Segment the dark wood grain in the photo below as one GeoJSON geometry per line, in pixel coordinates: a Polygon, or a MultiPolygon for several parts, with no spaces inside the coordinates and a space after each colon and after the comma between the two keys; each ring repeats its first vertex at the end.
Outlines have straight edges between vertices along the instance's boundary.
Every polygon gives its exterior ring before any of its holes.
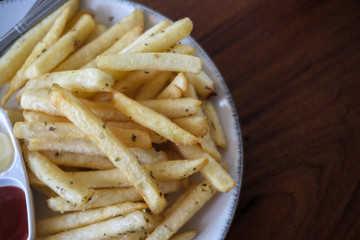
{"type": "Polygon", "coordinates": [[[302,1],[290,0],[285,1],[245,0],[170,1],[158,0],[149,1],[141,0],[139,2],[152,8],[175,20],[187,16],[193,20],[195,26],[192,36],[198,41],[214,60],[231,91],[239,117],[243,135],[245,163],[243,184],[237,211],[226,239],[360,239],[360,233],[360,87],[360,1],[354,0],[306,0],[302,1]]]}

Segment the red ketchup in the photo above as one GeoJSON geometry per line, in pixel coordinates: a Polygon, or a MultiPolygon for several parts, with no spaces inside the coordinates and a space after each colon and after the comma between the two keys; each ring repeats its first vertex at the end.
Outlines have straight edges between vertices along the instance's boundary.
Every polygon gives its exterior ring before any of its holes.
{"type": "Polygon", "coordinates": [[[27,208],[26,210],[25,194],[20,188],[11,186],[7,186],[5,187],[0,187],[0,240],[18,240],[27,239],[28,235],[27,208]]]}

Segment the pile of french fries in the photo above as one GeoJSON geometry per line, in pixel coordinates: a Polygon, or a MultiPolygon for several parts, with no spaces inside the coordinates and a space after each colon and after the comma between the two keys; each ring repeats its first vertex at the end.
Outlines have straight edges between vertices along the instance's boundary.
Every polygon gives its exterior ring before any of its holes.
{"type": "Polygon", "coordinates": [[[13,130],[15,136],[21,140],[30,183],[33,188],[49,197],[47,201],[48,207],[59,214],[54,217],[37,220],[36,235],[42,239],[194,239],[198,230],[182,233],[176,233],[216,192],[228,192],[237,185],[226,170],[218,147],[226,149],[227,141],[217,113],[210,99],[215,92],[214,83],[202,70],[202,60],[194,55],[194,48],[178,42],[190,35],[193,26],[191,20],[187,18],[172,23],[166,20],[144,31],[144,18],[141,10],[136,10],[116,24],[108,28],[96,22],[92,13],[78,10],[78,1],[70,0],[38,24],[16,42],[13,46],[0,60],[0,85],[8,82],[8,89],[2,97],[2,107],[14,95],[20,104],[21,118],[15,110],[8,110],[18,116],[13,130]],[[179,197],[171,204],[166,196],[177,191],[179,197]]]}

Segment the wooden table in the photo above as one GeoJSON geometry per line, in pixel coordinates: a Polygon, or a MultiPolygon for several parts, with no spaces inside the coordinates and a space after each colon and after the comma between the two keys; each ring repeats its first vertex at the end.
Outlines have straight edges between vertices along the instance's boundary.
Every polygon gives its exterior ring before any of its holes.
{"type": "Polygon", "coordinates": [[[307,1],[286,0],[281,1],[259,0],[195,0],[189,1],[173,0],[169,1],[159,0],[147,1],[138,1],[175,20],[187,16],[193,20],[195,26],[192,36],[197,40],[213,59],[223,76],[232,94],[241,124],[244,147],[244,174],[241,195],[233,223],[225,239],[360,239],[360,233],[360,75],[360,1],[354,0],[307,1]]]}

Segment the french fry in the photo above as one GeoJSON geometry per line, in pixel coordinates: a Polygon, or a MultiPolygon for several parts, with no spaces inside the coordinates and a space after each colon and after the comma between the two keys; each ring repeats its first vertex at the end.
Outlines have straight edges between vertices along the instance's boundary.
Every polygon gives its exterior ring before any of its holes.
{"type": "Polygon", "coordinates": [[[183,19],[179,20],[147,39],[143,42],[139,41],[139,43],[126,50],[121,53],[152,52],[166,52],[167,50],[178,42],[190,35],[190,33],[193,29],[193,25],[192,21],[188,18],[183,19]]]}
{"type": "Polygon", "coordinates": [[[197,172],[205,166],[207,165],[208,161],[205,157],[200,159],[188,160],[179,160],[163,161],[149,164],[145,166],[158,181],[166,181],[179,179],[180,180],[184,179],[197,172]]]}
{"type": "Polygon", "coordinates": [[[70,13],[70,6],[67,6],[61,13],[54,23],[51,27],[49,31],[41,41],[37,43],[37,44],[24,63],[21,67],[16,73],[9,83],[8,89],[5,93],[2,98],[2,106],[5,106],[10,97],[26,83],[27,79],[24,75],[24,72],[27,68],[34,60],[40,56],[52,45],[58,40],[63,32],[70,13]]]}
{"type": "Polygon", "coordinates": [[[42,112],[38,112],[29,110],[23,110],[22,113],[23,117],[26,122],[41,122],[45,123],[50,122],[69,122],[69,120],[65,117],[50,115],[42,112]]]}
{"type": "Polygon", "coordinates": [[[176,233],[198,210],[216,193],[216,189],[207,181],[204,181],[197,185],[194,190],[189,193],[185,198],[173,212],[165,218],[163,222],[158,226],[155,229],[147,238],[148,240],[167,239],[176,233]]]}
{"type": "Polygon", "coordinates": [[[144,42],[151,37],[163,30],[167,27],[171,25],[171,22],[168,20],[164,20],[155,25],[142,34],[141,36],[128,46],[120,51],[119,53],[131,52],[133,48],[134,49],[138,49],[138,47],[144,45],[144,42]]]}
{"type": "Polygon", "coordinates": [[[31,188],[45,196],[49,198],[51,197],[55,197],[58,196],[57,193],[56,193],[47,186],[43,185],[39,186],[41,185],[31,185],[31,188]]]}
{"type": "Polygon", "coordinates": [[[167,52],[172,53],[182,54],[195,55],[195,50],[191,47],[190,46],[185,44],[177,43],[167,50],[167,52]]]}
{"type": "MultiPolygon", "coordinates": [[[[105,154],[93,141],[88,139],[74,138],[30,138],[29,141],[29,146],[28,146],[30,150],[35,151],[54,150],[63,151],[93,155],[105,156],[105,154]]],[[[133,135],[136,131],[135,130],[128,132],[132,135],[128,136],[121,135],[121,137],[116,137],[116,139],[126,146],[133,148],[146,149],[142,147],[150,148],[151,144],[151,141],[148,135],[144,135],[147,136],[141,140],[136,142],[132,140],[137,135],[133,135]]],[[[132,150],[129,151],[133,152],[132,150]]]]}
{"type": "MultiPolygon", "coordinates": [[[[36,176],[31,170],[32,169],[27,168],[27,173],[29,182],[32,187],[35,186],[41,186],[48,187],[44,182],[37,177],[36,176]]],[[[59,195],[54,192],[56,197],[57,196],[59,195]]]]}
{"type": "MultiPolygon", "coordinates": [[[[210,134],[210,131],[209,131],[203,136],[201,136],[201,144],[200,142],[201,147],[218,161],[220,161],[222,160],[221,155],[217,148],[215,143],[212,138],[210,134]]],[[[193,85],[189,85],[189,89],[188,90],[185,94],[186,97],[191,97],[197,99],[198,99],[198,97],[195,89],[193,85]]],[[[205,117],[205,115],[202,108],[200,108],[196,115],[201,117],[205,117]]]]}
{"type": "MultiPolygon", "coordinates": [[[[84,45],[86,45],[91,42],[97,38],[109,29],[104,25],[97,23],[94,28],[93,30],[87,38],[84,43],[84,45]]],[[[93,14],[87,13],[91,15],[93,14]]]]}
{"type": "Polygon", "coordinates": [[[188,159],[194,159],[198,158],[205,157],[209,160],[208,164],[200,170],[201,174],[219,191],[223,192],[227,192],[236,186],[236,182],[232,178],[221,166],[212,156],[203,150],[202,150],[200,146],[196,145],[188,146],[184,146],[176,145],[176,147],[183,156],[188,159]]]}
{"type": "Polygon", "coordinates": [[[206,99],[212,95],[216,95],[215,84],[213,80],[203,71],[202,71],[198,74],[187,73],[186,75],[188,79],[190,84],[192,84],[195,88],[198,95],[203,98],[206,99]]]}
{"type": "Polygon", "coordinates": [[[74,70],[70,71],[54,72],[45,74],[37,78],[29,80],[26,84],[22,89],[18,95],[20,95],[25,91],[29,89],[39,88],[44,89],[50,89],[53,84],[57,84],[71,91],[91,92],[95,92],[110,91],[111,87],[114,83],[114,82],[110,75],[98,69],[94,68],[87,68],[89,69],[74,70]]]}
{"type": "Polygon", "coordinates": [[[140,230],[125,233],[117,236],[113,236],[105,239],[110,240],[133,240],[146,239],[147,236],[154,230],[156,226],[162,222],[163,218],[161,215],[155,215],[147,213],[145,213],[147,224],[147,225],[140,230]]]}
{"type": "Polygon", "coordinates": [[[30,79],[38,77],[43,74],[49,72],[55,68],[56,66],[73,52],[80,47],[89,35],[95,26],[95,22],[91,16],[84,14],[75,25],[72,30],[67,33],[63,36],[53,45],[30,65],[25,72],[26,77],[30,79]]]}
{"type": "Polygon", "coordinates": [[[208,101],[203,101],[203,103],[202,108],[208,120],[210,127],[210,132],[211,136],[215,143],[217,145],[225,149],[227,148],[227,141],[225,133],[220,121],[218,114],[212,102],[208,101]]]}
{"type": "MultiPolygon", "coordinates": [[[[143,200],[142,196],[139,193],[133,186],[129,188],[119,188],[101,189],[95,190],[95,193],[91,199],[91,200],[84,204],[80,205],[73,204],[68,202],[60,197],[49,198],[47,201],[49,208],[54,211],[64,212],[81,210],[102,207],[112,205],[125,202],[134,202],[143,200]]],[[[180,187],[180,181],[171,181],[167,182],[160,182],[159,186],[163,194],[171,193],[177,191],[180,187]]]]}
{"type": "Polygon", "coordinates": [[[72,229],[81,227],[92,224],[99,221],[102,221],[119,216],[133,212],[133,211],[145,209],[148,207],[145,203],[137,203],[128,202],[101,208],[91,210],[75,212],[37,220],[36,223],[36,233],[37,237],[49,235],[54,234],[72,229]]]}
{"type": "MultiPolygon", "coordinates": [[[[89,15],[94,18],[94,13],[90,11],[81,9],[78,10],[70,19],[67,23],[65,27],[64,34],[64,35],[70,31],[75,25],[83,15],[89,15]]],[[[95,27],[94,29],[91,33],[89,37],[92,35],[95,30],[95,27]]]]}
{"type": "Polygon", "coordinates": [[[98,56],[96,59],[98,68],[106,70],[126,71],[141,70],[159,70],[164,71],[187,72],[196,74],[200,73],[202,66],[202,62],[201,58],[195,57],[190,55],[171,53],[125,53],[120,55],[112,55],[98,56]]]}
{"type": "Polygon", "coordinates": [[[46,138],[48,139],[40,138],[32,138],[28,139],[29,143],[28,147],[30,151],[60,151],[77,153],[81,153],[90,155],[106,156],[101,150],[95,143],[90,140],[86,139],[82,139],[62,138],[58,139],[54,138],[46,138]]]}
{"type": "Polygon", "coordinates": [[[221,154],[217,148],[212,138],[211,137],[210,132],[208,132],[203,136],[199,136],[199,137],[201,140],[201,144],[200,144],[202,149],[206,152],[210,154],[213,158],[219,162],[223,161],[222,160],[221,154]]]}
{"type": "Polygon", "coordinates": [[[84,185],[78,182],[71,178],[68,174],[64,172],[53,163],[44,156],[37,152],[30,152],[24,155],[27,155],[26,159],[28,166],[35,175],[41,180],[45,183],[54,191],[58,194],[64,199],[73,203],[80,205],[85,203],[94,195],[94,190],[88,188],[84,185]]]}
{"type": "MultiPolygon", "coordinates": [[[[87,135],[81,131],[71,123],[57,122],[48,123],[38,122],[19,122],[14,125],[13,131],[14,135],[18,138],[56,138],[54,139],[64,138],[87,139],[87,135]]],[[[135,129],[126,129],[113,126],[110,126],[110,128],[119,139],[127,146],[132,147],[149,148],[152,146],[150,136],[148,132],[143,131],[135,129]]]]}
{"type": "Polygon", "coordinates": [[[163,213],[163,215],[165,218],[173,213],[179,206],[188,195],[194,190],[197,185],[198,184],[193,184],[189,186],[188,186],[185,191],[180,194],[176,199],[163,213]]]}
{"type": "Polygon", "coordinates": [[[88,155],[76,153],[60,151],[41,151],[40,153],[45,156],[57,165],[62,166],[73,167],[93,169],[111,169],[116,167],[112,164],[112,163],[107,157],[96,155],[88,155]]]}
{"type": "MultiPolygon", "coordinates": [[[[151,139],[149,133],[145,131],[134,129],[127,129],[115,127],[109,127],[119,139],[124,144],[129,147],[146,148],[151,148],[151,139]]],[[[60,123],[60,128],[60,129],[56,126],[57,124],[53,123],[49,123],[48,129],[56,129],[51,132],[57,132],[58,136],[54,136],[50,134],[47,134],[47,131],[44,135],[40,134],[45,132],[40,130],[44,127],[42,127],[42,123],[38,124],[40,125],[35,125],[40,127],[39,132],[36,137],[41,137],[45,138],[50,137],[60,138],[64,137],[63,134],[68,134],[66,137],[70,138],[86,138],[86,135],[74,127],[70,127],[65,123],[60,123]],[[74,131],[70,133],[71,129],[74,129],[74,131]],[[80,133],[77,136],[76,133],[80,133]]],[[[29,132],[34,138],[36,135],[35,129],[32,129],[32,133],[30,130],[29,132]]]]}
{"type": "Polygon", "coordinates": [[[49,236],[43,239],[49,240],[66,239],[81,239],[85,240],[92,239],[98,239],[105,236],[112,236],[131,231],[139,230],[146,225],[146,221],[144,215],[141,211],[134,211],[136,212],[129,213],[124,216],[121,216],[97,223],[92,224],[84,227],[74,229],[49,236]]]}
{"type": "Polygon", "coordinates": [[[139,91],[135,98],[135,100],[145,100],[154,99],[160,92],[164,87],[168,81],[172,78],[173,74],[172,72],[161,72],[156,76],[152,79],[146,81],[139,91]]]}
{"type": "MultiPolygon", "coordinates": [[[[145,167],[156,180],[160,181],[181,180],[190,176],[191,175],[196,173],[208,163],[207,158],[202,159],[190,160],[183,160],[161,161],[153,163],[147,164],[146,163],[145,167]]],[[[128,180],[126,176],[118,169],[114,168],[115,169],[92,171],[86,171],[68,172],[75,180],[83,183],[87,186],[91,188],[100,188],[123,187],[131,187],[132,185],[128,180]]]]}
{"type": "Polygon", "coordinates": [[[168,160],[167,154],[163,151],[158,150],[154,148],[149,148],[145,149],[141,148],[130,148],[130,149],[137,157],[143,164],[147,164],[155,162],[164,161],[168,160]]]}
{"type": "Polygon", "coordinates": [[[209,131],[209,125],[206,118],[205,117],[197,116],[189,116],[191,117],[176,118],[171,120],[175,123],[184,129],[196,136],[205,136],[209,131]]]}
{"type": "MultiPolygon", "coordinates": [[[[33,138],[29,139],[29,143],[28,148],[32,151],[52,151],[63,152],[80,153],[89,155],[93,155],[105,157],[106,156],[97,145],[90,140],[84,139],[53,139],[51,138],[47,139],[33,138]]],[[[165,153],[161,151],[158,151],[153,148],[130,148],[129,150],[139,158],[140,162],[145,163],[154,162],[164,160],[168,158],[165,153]]]]}
{"type": "Polygon", "coordinates": [[[139,103],[160,113],[171,119],[191,116],[195,114],[199,111],[201,103],[201,101],[191,98],[182,98],[178,99],[166,99],[148,100],[144,100],[138,101],[139,103]]]}
{"type": "MultiPolygon", "coordinates": [[[[22,95],[20,104],[23,109],[46,113],[50,115],[61,116],[65,116],[59,110],[50,103],[49,98],[49,90],[45,89],[29,89],[24,91],[22,95]]],[[[86,107],[90,108],[93,113],[100,118],[105,121],[128,121],[129,119],[121,113],[115,109],[113,102],[92,101],[85,99],[79,99],[86,107]]]]}
{"type": "Polygon", "coordinates": [[[190,231],[181,233],[175,235],[168,239],[171,240],[190,240],[194,239],[198,232],[196,231],[190,231]]]}
{"type": "Polygon", "coordinates": [[[65,4],[49,15],[31,29],[16,41],[10,49],[1,57],[0,62],[0,73],[1,71],[0,80],[0,86],[9,81],[13,77],[16,72],[23,64],[28,56],[34,48],[37,43],[43,38],[50,28],[55,20],[66,7],[70,6],[70,15],[74,14],[78,7],[78,0],[72,0],[65,4]]]}
{"type": "Polygon", "coordinates": [[[101,53],[110,47],[120,38],[134,27],[139,24],[143,23],[143,15],[141,10],[137,9],[123,20],[114,25],[104,33],[94,40],[86,45],[82,48],[77,51],[69,57],[57,67],[56,67],[55,71],[61,71],[75,69],[79,68],[94,59],[97,55],[101,53]]]}
{"type": "MultiPolygon", "coordinates": [[[[140,36],[143,30],[144,26],[143,24],[139,24],[139,25],[135,27],[131,30],[129,31],[117,41],[108,49],[102,53],[100,53],[104,55],[116,53],[123,49],[140,36]]],[[[95,56],[92,60],[81,67],[82,68],[90,68],[97,67],[95,56]]]]}
{"type": "Polygon", "coordinates": [[[132,121],[127,121],[125,122],[107,122],[106,124],[109,126],[113,126],[121,128],[136,129],[143,131],[145,131],[149,133],[151,140],[151,142],[161,144],[159,143],[163,143],[167,141],[165,138],[157,134],[153,131],[138,124],[132,121]]]}
{"type": "Polygon", "coordinates": [[[179,73],[169,85],[155,98],[158,99],[170,99],[168,98],[174,99],[182,97],[185,92],[187,91],[188,87],[188,83],[184,73],[179,73]]]}
{"type": "Polygon", "coordinates": [[[159,193],[161,193],[155,181],[144,168],[133,153],[120,142],[109,128],[106,128],[105,124],[91,112],[75,97],[68,91],[59,87],[53,87],[50,94],[50,99],[51,103],[62,111],[66,117],[72,121],[78,128],[87,133],[89,138],[96,143],[113,163],[117,167],[122,170],[134,186],[139,192],[154,213],[160,213],[167,204],[164,196],[159,193]]]}
{"type": "Polygon", "coordinates": [[[196,143],[199,141],[196,137],[184,130],[179,127],[170,120],[164,116],[145,106],[131,99],[119,92],[113,91],[113,95],[112,99],[115,104],[115,107],[121,112],[139,124],[148,128],[152,130],[170,140],[179,144],[187,145],[196,143]]]}
{"type": "Polygon", "coordinates": [[[157,76],[161,72],[157,71],[136,71],[128,73],[128,74],[125,78],[115,83],[114,89],[125,94],[127,94],[135,89],[140,89],[141,85],[157,76]]]}

